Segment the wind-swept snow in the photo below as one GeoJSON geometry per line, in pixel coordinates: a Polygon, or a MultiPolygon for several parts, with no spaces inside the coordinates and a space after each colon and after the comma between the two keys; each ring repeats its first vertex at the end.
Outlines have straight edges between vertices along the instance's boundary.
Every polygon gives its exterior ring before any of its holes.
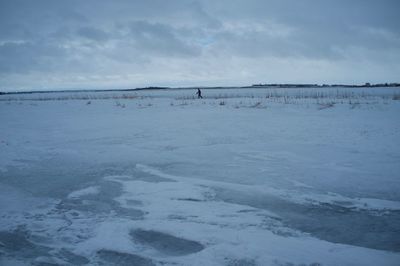
{"type": "Polygon", "coordinates": [[[400,260],[400,162],[400,119],[400,103],[394,96],[400,93],[397,88],[364,88],[304,89],[243,89],[203,90],[203,99],[195,99],[195,90],[170,90],[160,91],[27,94],[0,96],[0,265],[42,265],[47,264],[70,265],[379,265],[397,265],[400,260]]]}

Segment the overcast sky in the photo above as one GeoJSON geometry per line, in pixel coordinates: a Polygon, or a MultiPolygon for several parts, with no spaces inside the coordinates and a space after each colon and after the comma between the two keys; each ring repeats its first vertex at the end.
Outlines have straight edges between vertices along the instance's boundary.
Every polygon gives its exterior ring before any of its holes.
{"type": "Polygon", "coordinates": [[[76,0],[61,1],[53,0],[0,0],[0,90],[83,88],[129,88],[145,86],[197,86],[246,85],[256,83],[333,83],[400,82],[400,1],[394,0],[224,0],[195,1],[187,0],[129,0],[124,1],[76,0]]]}

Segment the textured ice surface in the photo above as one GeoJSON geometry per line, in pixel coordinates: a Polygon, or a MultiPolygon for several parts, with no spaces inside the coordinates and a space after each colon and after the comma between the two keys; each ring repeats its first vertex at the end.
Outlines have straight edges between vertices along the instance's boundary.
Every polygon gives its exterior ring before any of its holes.
{"type": "Polygon", "coordinates": [[[119,252],[115,251],[107,250],[99,250],[97,253],[100,258],[100,259],[104,260],[104,265],[133,266],[131,265],[140,266],[153,266],[155,265],[150,259],[141,257],[141,256],[133,254],[119,252]]]}
{"type": "Polygon", "coordinates": [[[99,190],[97,186],[93,186],[95,187],[89,187],[79,190],[73,192],[68,195],[69,198],[77,198],[87,195],[99,194],[99,190]]]}
{"type": "Polygon", "coordinates": [[[392,97],[399,89],[339,89],[318,92],[314,89],[288,90],[203,90],[204,100],[193,99],[194,91],[170,91],[134,92],[132,99],[113,99],[114,93],[93,94],[90,106],[75,93],[16,95],[0,95],[0,265],[312,265],[397,265],[400,260],[400,183],[398,178],[400,170],[400,125],[399,121],[400,103],[392,97]]]}
{"type": "Polygon", "coordinates": [[[148,245],[164,254],[179,256],[198,252],[205,248],[198,242],[181,238],[168,234],[160,232],[154,231],[149,231],[138,229],[131,232],[131,236],[137,241],[145,245],[148,245]]]}

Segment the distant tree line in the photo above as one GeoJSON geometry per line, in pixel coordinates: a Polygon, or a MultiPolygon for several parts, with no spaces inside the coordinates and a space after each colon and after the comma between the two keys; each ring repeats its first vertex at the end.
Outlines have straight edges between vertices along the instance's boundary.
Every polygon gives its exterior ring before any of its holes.
{"type": "Polygon", "coordinates": [[[275,88],[273,87],[284,88],[310,88],[331,87],[349,87],[353,88],[360,87],[400,87],[400,83],[382,83],[372,84],[367,82],[367,83],[359,85],[357,84],[321,84],[323,85],[317,84],[286,84],[288,83],[280,84],[275,84],[277,83],[269,84],[254,84],[250,86],[246,86],[242,88],[266,87],[270,87],[275,88]]]}

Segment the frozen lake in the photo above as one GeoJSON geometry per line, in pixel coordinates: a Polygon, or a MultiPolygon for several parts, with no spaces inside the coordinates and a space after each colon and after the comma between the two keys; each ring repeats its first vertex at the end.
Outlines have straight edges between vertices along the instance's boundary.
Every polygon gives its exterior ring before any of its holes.
{"type": "Polygon", "coordinates": [[[128,92],[79,92],[0,95],[0,265],[301,265],[400,265],[400,88],[320,88],[284,89],[232,89],[202,89],[204,99],[195,99],[195,90],[163,90],[128,92]]]}

